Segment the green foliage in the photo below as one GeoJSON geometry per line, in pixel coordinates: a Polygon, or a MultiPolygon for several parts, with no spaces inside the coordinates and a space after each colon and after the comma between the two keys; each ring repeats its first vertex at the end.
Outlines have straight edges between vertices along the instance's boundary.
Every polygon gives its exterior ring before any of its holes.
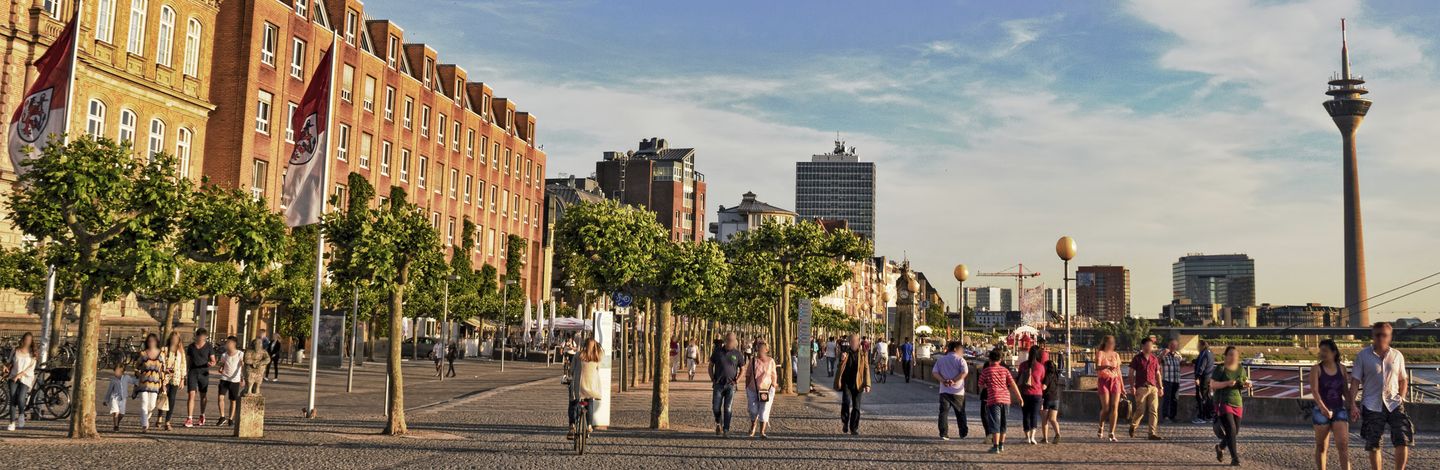
{"type": "Polygon", "coordinates": [[[664,230],[656,220],[654,214],[644,210],[621,205],[611,199],[593,203],[583,202],[569,207],[555,228],[556,264],[575,284],[576,289],[595,289],[601,292],[613,292],[632,288],[652,273],[659,245],[669,243],[664,230]]]}
{"type": "Polygon", "coordinates": [[[1123,317],[1120,322],[1099,322],[1095,328],[1097,336],[1113,335],[1116,339],[1117,350],[1133,350],[1138,348],[1141,340],[1149,336],[1152,325],[1150,320],[1137,317],[1123,317]]]}
{"type": "Polygon", "coordinates": [[[725,245],[727,256],[736,266],[736,271],[744,271],[748,290],[754,295],[778,300],[784,285],[792,286],[795,294],[804,297],[820,297],[833,291],[850,278],[851,272],[845,261],[872,257],[873,249],[871,243],[846,230],[827,231],[817,223],[806,221],[790,224],[768,221],[763,225],[738,234],[725,245]]]}

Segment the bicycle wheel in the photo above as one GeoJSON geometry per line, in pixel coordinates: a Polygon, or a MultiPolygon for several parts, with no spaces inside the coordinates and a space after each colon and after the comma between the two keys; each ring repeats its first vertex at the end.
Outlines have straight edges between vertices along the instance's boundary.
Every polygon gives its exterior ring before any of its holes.
{"type": "Polygon", "coordinates": [[[588,405],[584,405],[580,408],[576,423],[577,423],[576,434],[574,443],[577,455],[584,455],[589,433],[588,430],[590,424],[588,416],[588,405]]]}
{"type": "Polygon", "coordinates": [[[70,417],[72,410],[72,403],[69,388],[59,384],[50,383],[42,386],[37,396],[31,399],[32,404],[38,411],[40,416],[44,419],[58,420],[70,417]]]}
{"type": "Polygon", "coordinates": [[[10,418],[10,407],[9,388],[8,383],[0,382],[0,418],[10,418]]]}

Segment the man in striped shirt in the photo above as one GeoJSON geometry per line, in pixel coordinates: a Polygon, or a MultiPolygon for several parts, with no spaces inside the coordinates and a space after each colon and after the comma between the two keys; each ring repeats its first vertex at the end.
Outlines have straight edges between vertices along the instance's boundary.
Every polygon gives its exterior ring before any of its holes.
{"type": "Polygon", "coordinates": [[[1178,349],[1180,345],[1176,339],[1170,339],[1167,343],[1166,349],[1160,353],[1163,380],[1162,384],[1163,390],[1161,408],[1161,418],[1174,423],[1178,422],[1178,401],[1181,376],[1181,363],[1183,359],[1178,349]]]}

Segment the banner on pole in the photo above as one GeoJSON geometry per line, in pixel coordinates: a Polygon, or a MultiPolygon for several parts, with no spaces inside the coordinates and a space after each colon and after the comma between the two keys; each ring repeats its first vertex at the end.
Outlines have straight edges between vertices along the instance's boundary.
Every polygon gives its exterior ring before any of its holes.
{"type": "Polygon", "coordinates": [[[29,88],[12,116],[8,149],[14,170],[18,175],[25,171],[21,165],[24,160],[37,156],[41,150],[50,144],[49,135],[64,134],[67,130],[70,90],[74,68],[73,50],[75,39],[76,20],[72,20],[34,64],[37,70],[37,79],[29,88]]]}

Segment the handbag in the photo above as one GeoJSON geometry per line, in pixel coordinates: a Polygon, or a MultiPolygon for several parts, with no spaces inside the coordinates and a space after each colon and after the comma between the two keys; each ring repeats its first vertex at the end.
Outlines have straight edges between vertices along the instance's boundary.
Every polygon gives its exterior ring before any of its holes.
{"type": "Polygon", "coordinates": [[[769,402],[771,397],[769,390],[763,390],[758,392],[758,401],[763,402],[769,402]]]}

